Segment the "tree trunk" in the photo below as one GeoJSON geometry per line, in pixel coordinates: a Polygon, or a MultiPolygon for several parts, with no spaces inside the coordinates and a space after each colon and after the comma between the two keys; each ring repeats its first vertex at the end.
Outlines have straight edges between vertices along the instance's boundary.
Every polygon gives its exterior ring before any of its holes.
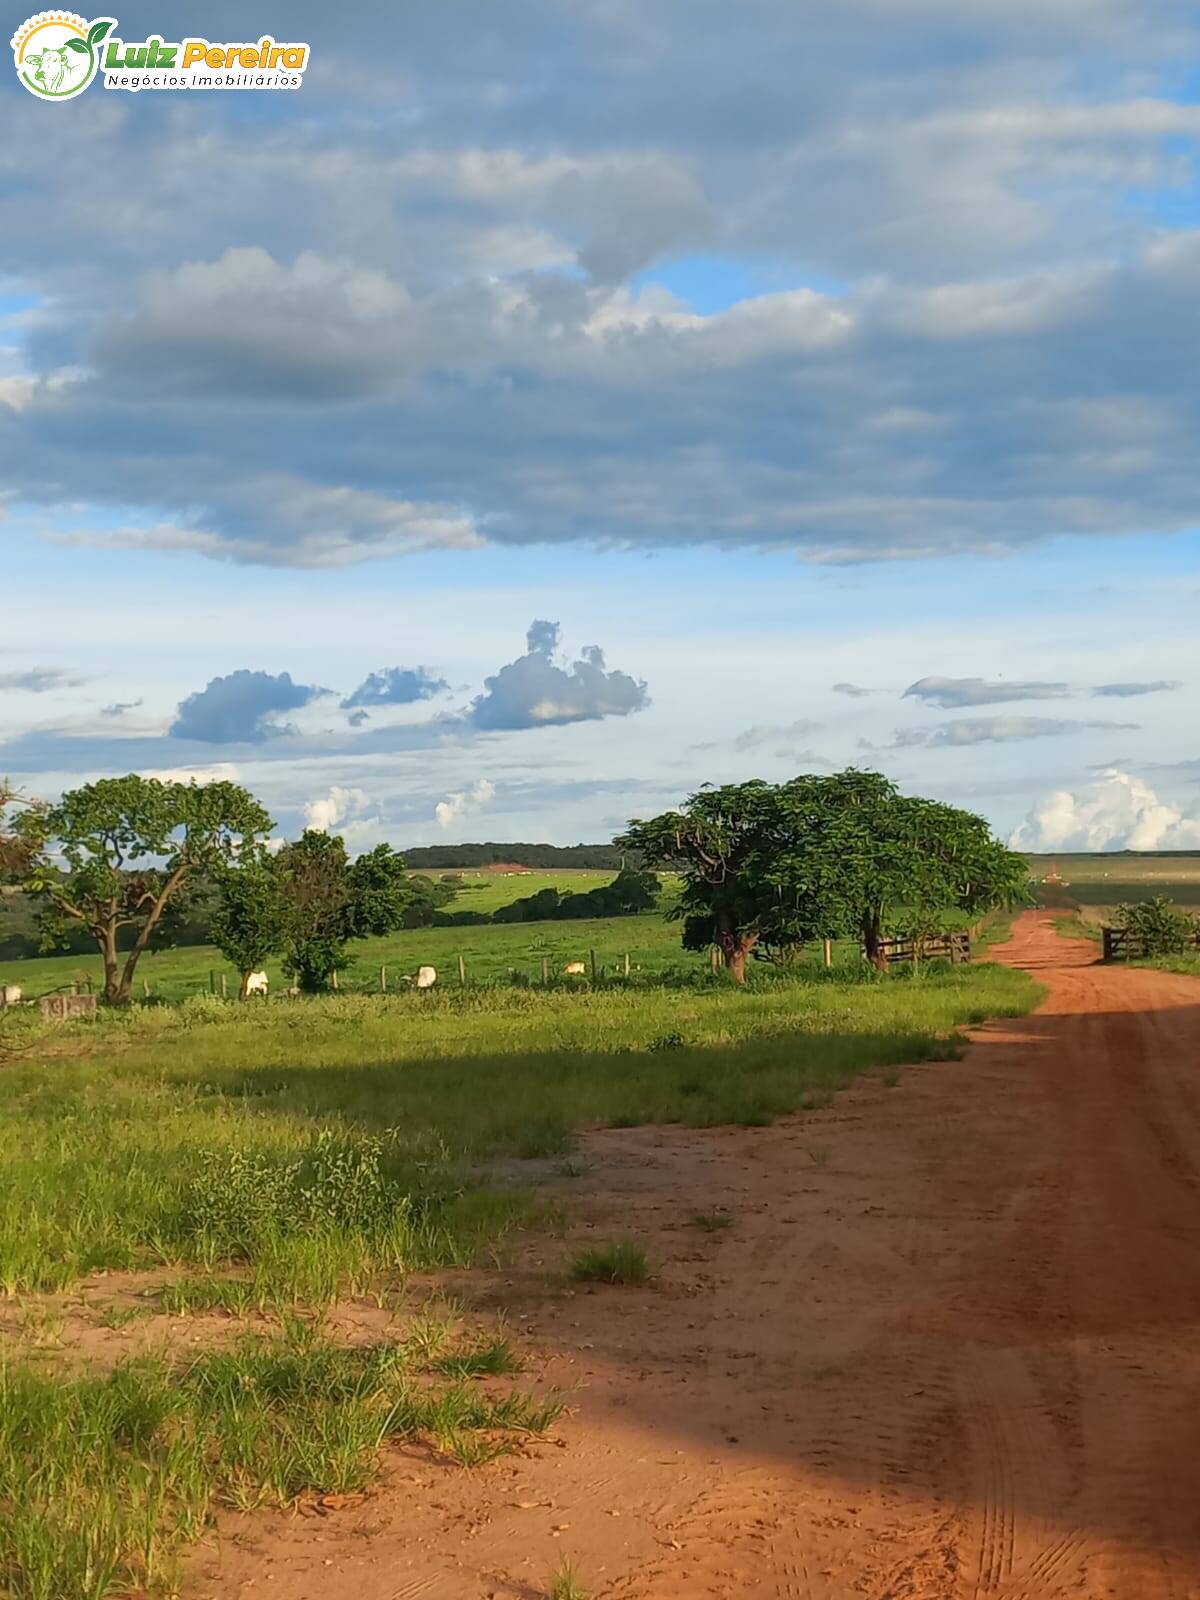
{"type": "Polygon", "coordinates": [[[758,935],[740,933],[718,919],[714,931],[714,941],[721,952],[726,968],[734,982],[740,986],[746,983],[746,961],[758,940],[758,935]]]}
{"type": "Polygon", "coordinates": [[[255,968],[251,968],[242,973],[240,982],[239,997],[240,1001],[246,1001],[248,997],[248,988],[250,979],[255,968]]]}
{"type": "Polygon", "coordinates": [[[129,985],[122,983],[120,975],[117,946],[117,931],[114,925],[97,934],[97,942],[99,946],[104,968],[104,993],[105,1003],[114,1005],[127,1003],[129,999],[129,985]]]}
{"type": "Polygon", "coordinates": [[[189,869],[185,865],[176,869],[154,901],[127,957],[119,987],[119,993],[115,1003],[129,1003],[136,966],[161,918],[167,904],[186,876],[189,869]]]}
{"type": "Polygon", "coordinates": [[[862,927],[863,946],[867,961],[881,972],[888,972],[888,963],[882,949],[882,936],[881,919],[876,915],[869,914],[864,917],[862,927]]]}

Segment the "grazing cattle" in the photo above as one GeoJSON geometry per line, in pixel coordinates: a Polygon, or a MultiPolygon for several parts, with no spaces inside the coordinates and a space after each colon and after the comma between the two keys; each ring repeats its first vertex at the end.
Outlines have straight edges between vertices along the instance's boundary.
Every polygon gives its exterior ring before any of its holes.
{"type": "Polygon", "coordinates": [[[0,989],[0,1006],[8,1006],[20,1004],[24,995],[21,987],[14,985],[2,985],[0,989]]]}
{"type": "Polygon", "coordinates": [[[416,987],[422,990],[432,988],[437,980],[436,968],[423,964],[418,970],[416,977],[416,987]]]}
{"type": "Polygon", "coordinates": [[[584,975],[586,970],[585,963],[581,961],[574,961],[566,964],[562,970],[565,975],[584,975]]]}
{"type": "Polygon", "coordinates": [[[268,996],[268,978],[265,971],[254,971],[247,974],[244,980],[243,991],[243,997],[247,998],[253,995],[260,995],[264,997],[268,996]]]}

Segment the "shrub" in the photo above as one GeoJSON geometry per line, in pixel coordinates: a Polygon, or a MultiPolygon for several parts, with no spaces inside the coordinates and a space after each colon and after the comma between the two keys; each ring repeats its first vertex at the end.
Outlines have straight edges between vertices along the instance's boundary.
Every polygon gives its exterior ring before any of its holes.
{"type": "Polygon", "coordinates": [[[1125,929],[1148,959],[1182,954],[1194,948],[1200,923],[1166,897],[1159,896],[1138,904],[1119,906],[1116,915],[1117,926],[1125,929]]]}

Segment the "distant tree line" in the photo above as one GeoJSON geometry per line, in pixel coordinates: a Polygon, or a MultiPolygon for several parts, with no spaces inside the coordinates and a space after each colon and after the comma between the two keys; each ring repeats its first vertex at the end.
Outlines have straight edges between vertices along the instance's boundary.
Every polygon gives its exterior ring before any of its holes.
{"type": "Polygon", "coordinates": [[[404,850],[406,862],[412,870],[481,869],[503,864],[532,868],[566,868],[619,871],[626,863],[627,853],[612,844],[579,844],[571,846],[558,846],[542,843],[500,843],[488,842],[412,847],[404,850]]]}

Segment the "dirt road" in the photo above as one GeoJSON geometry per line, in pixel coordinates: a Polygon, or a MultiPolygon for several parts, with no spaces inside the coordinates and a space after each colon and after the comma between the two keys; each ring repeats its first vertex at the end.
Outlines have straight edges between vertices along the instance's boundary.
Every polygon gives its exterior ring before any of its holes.
{"type": "Polygon", "coordinates": [[[318,1523],[281,1518],[250,1524],[199,1564],[196,1594],[273,1594],[279,1600],[458,1600],[542,1596],[556,1563],[568,1556],[595,1595],[641,1600],[760,1596],[776,1600],[1111,1597],[1121,1600],[1196,1600],[1200,1595],[1200,981],[1095,965],[1094,946],[1057,939],[1046,916],[1028,913],[998,958],[1034,970],[1050,995],[1033,1017],[980,1028],[965,1062],[906,1068],[894,1088],[877,1076],[839,1097],[832,1109],[764,1129],[611,1131],[588,1141],[594,1169],[574,1186],[600,1238],[623,1232],[645,1239],[664,1266],[658,1288],[563,1295],[536,1259],[502,1286],[548,1381],[581,1384],[560,1443],[472,1475],[412,1458],[363,1509],[318,1523]],[[720,1206],[733,1213],[731,1227],[707,1234],[689,1219],[720,1206]]]}

